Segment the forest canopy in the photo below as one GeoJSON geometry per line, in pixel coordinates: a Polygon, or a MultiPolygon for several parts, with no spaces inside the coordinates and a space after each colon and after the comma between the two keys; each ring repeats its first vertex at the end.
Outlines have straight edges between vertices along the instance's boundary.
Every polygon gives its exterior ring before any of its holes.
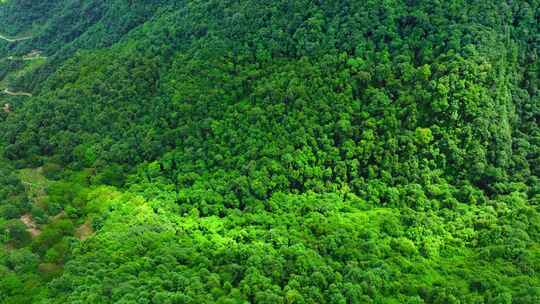
{"type": "Polygon", "coordinates": [[[340,1],[274,0],[140,1],[0,0],[0,90],[0,188],[0,303],[415,303],[540,304],[540,0],[502,1],[434,0],[340,1]]]}

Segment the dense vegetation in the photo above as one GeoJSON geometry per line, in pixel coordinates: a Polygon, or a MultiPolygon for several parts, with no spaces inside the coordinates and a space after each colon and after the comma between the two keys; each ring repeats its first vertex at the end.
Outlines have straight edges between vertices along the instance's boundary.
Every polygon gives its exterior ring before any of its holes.
{"type": "Polygon", "coordinates": [[[540,303],[540,126],[540,1],[393,0],[387,1],[264,1],[238,0],[216,1],[85,1],[59,0],[38,4],[33,1],[9,0],[0,4],[0,21],[9,37],[29,35],[33,38],[14,42],[0,41],[0,81],[13,90],[31,92],[33,96],[0,96],[10,107],[0,113],[0,303],[540,303]],[[48,57],[41,62],[24,61],[24,55],[37,48],[48,57]]]}

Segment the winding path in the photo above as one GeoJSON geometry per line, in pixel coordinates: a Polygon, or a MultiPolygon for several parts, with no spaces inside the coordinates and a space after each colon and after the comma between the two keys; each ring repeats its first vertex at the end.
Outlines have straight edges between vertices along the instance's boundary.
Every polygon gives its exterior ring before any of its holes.
{"type": "Polygon", "coordinates": [[[0,35],[0,39],[4,40],[8,42],[16,42],[26,40],[34,38],[31,36],[16,38],[11,38],[4,36],[1,33],[0,35]]]}
{"type": "MultiPolygon", "coordinates": [[[[0,40],[4,40],[8,42],[16,42],[31,39],[34,37],[30,36],[29,36],[17,38],[10,38],[0,34],[0,40]]],[[[32,97],[32,93],[22,92],[14,92],[10,91],[7,87],[1,92],[3,93],[12,96],[23,96],[32,97]]],[[[20,58],[23,60],[34,60],[43,58],[47,58],[39,55],[38,56],[24,57],[20,58]]],[[[15,60],[16,58],[12,56],[11,56],[7,58],[9,59],[7,60],[15,60]]]]}
{"type": "Polygon", "coordinates": [[[23,96],[32,97],[32,95],[31,93],[23,92],[13,92],[6,88],[7,89],[4,89],[3,93],[12,96],[23,96]]]}
{"type": "Polygon", "coordinates": [[[45,59],[49,58],[45,56],[40,56],[26,57],[22,57],[8,56],[10,57],[6,57],[6,59],[11,60],[18,60],[29,61],[41,59],[45,59]]]}

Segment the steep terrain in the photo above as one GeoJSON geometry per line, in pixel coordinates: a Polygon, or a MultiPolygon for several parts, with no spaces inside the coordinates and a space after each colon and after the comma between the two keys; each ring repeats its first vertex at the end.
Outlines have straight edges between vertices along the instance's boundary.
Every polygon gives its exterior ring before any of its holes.
{"type": "Polygon", "coordinates": [[[36,5],[33,1],[10,0],[0,5],[0,21],[9,37],[33,38],[0,42],[0,77],[16,92],[27,92],[26,96],[1,96],[11,111],[0,112],[0,182],[0,303],[540,303],[540,106],[540,1],[504,1],[280,1],[86,1],[58,0],[36,5]],[[34,50],[44,53],[40,60],[20,60],[34,50]],[[39,196],[23,182],[42,184],[39,196]]]}

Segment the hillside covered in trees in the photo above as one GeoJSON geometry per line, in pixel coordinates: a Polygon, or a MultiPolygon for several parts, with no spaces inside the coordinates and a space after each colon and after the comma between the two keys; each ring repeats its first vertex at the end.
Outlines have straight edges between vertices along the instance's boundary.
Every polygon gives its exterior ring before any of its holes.
{"type": "Polygon", "coordinates": [[[0,0],[0,287],[0,303],[62,304],[67,303],[209,303],[464,304],[540,304],[540,0],[447,0],[346,0],[324,1],[298,0],[145,0],[73,1],[0,0]]]}

